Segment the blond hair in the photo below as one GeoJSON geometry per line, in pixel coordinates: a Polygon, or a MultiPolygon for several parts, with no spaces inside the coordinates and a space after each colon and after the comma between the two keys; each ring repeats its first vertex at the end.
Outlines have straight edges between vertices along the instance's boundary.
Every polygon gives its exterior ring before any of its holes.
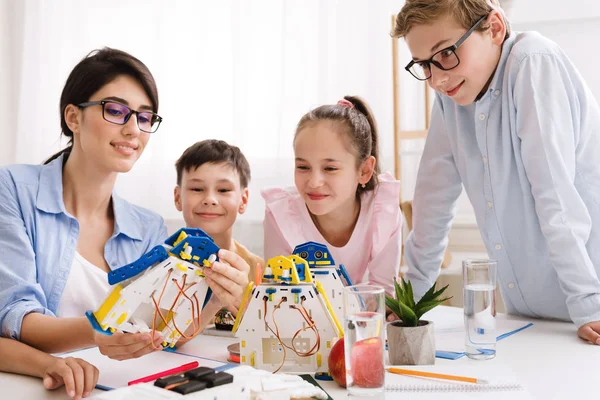
{"type": "MultiPolygon", "coordinates": [[[[448,16],[452,16],[460,25],[466,29],[470,29],[478,19],[494,10],[499,11],[506,26],[506,32],[505,39],[510,36],[510,24],[504,12],[500,6],[498,0],[407,0],[396,18],[396,22],[391,35],[396,38],[405,37],[413,26],[424,24],[430,24],[441,17],[448,16]]],[[[478,26],[477,31],[484,31],[490,26],[484,22],[478,26]]]]}

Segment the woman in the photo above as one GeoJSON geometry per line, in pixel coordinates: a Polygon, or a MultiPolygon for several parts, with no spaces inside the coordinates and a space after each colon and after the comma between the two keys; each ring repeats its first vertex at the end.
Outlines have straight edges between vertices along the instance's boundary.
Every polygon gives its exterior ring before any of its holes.
{"type": "MultiPolygon", "coordinates": [[[[136,260],[167,237],[164,220],[158,215],[121,199],[113,192],[117,174],[130,171],[163,119],[158,115],[158,96],[155,81],[143,62],[122,51],[107,48],[91,53],[78,64],[69,75],[61,96],[60,104],[62,133],[69,138],[69,146],[51,158],[42,166],[16,165],[0,168],[0,247],[3,253],[0,263],[0,324],[2,336],[14,338],[50,354],[98,345],[103,354],[116,359],[139,357],[155,350],[163,340],[160,335],[115,333],[112,337],[95,333],[83,315],[86,310],[94,309],[108,293],[107,272],[136,260]]],[[[229,279],[226,286],[240,295],[248,282],[229,279]]],[[[235,257],[219,253],[229,269],[241,269],[235,257]]],[[[211,299],[211,309],[218,309],[220,285],[211,299]]],[[[222,275],[233,276],[227,269],[222,275]]],[[[5,346],[6,341],[0,341],[0,346],[5,346]]]]}

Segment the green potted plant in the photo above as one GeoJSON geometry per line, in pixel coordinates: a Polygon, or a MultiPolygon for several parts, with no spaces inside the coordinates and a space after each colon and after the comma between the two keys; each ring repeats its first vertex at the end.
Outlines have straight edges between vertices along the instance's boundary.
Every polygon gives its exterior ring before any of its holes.
{"type": "Polygon", "coordinates": [[[412,365],[435,364],[435,340],[433,322],[420,319],[424,314],[450,298],[440,298],[448,285],[436,291],[436,282],[419,301],[415,302],[411,283],[406,281],[402,278],[400,286],[395,278],[394,281],[396,299],[386,294],[386,305],[399,319],[388,324],[386,329],[387,334],[389,361],[394,365],[412,365]]]}

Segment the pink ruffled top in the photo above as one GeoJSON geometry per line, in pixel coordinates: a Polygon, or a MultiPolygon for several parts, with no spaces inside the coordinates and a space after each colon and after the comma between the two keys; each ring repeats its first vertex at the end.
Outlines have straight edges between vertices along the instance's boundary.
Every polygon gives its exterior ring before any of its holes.
{"type": "Polygon", "coordinates": [[[394,293],[393,280],[398,274],[401,255],[401,245],[402,221],[399,203],[400,182],[395,179],[388,173],[379,175],[379,185],[375,190],[366,192],[361,195],[361,208],[355,228],[348,242],[342,247],[336,247],[327,242],[313,223],[304,201],[295,187],[287,188],[270,188],[260,191],[266,203],[264,226],[264,255],[266,260],[274,256],[291,254],[297,245],[310,241],[326,244],[336,263],[344,265],[354,284],[361,283],[368,283],[384,287],[388,293],[394,293]]]}

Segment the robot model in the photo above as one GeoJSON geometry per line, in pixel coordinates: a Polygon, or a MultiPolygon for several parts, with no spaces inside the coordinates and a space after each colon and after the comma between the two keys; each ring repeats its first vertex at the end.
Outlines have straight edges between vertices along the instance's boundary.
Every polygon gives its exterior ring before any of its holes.
{"type": "Polygon", "coordinates": [[[166,240],[164,244],[155,247],[136,261],[108,273],[108,282],[114,287],[97,310],[85,313],[88,319],[96,331],[109,335],[118,330],[131,333],[142,332],[159,332],[164,339],[162,346],[173,348],[180,338],[190,338],[199,333],[201,310],[212,294],[207,284],[203,272],[204,268],[209,268],[217,259],[218,247],[210,236],[200,229],[182,228],[166,240]],[[193,328],[191,333],[186,331],[191,325],[193,328]]]}
{"type": "Polygon", "coordinates": [[[240,363],[275,372],[300,373],[328,373],[327,361],[332,345],[344,335],[339,321],[343,311],[342,294],[343,283],[326,246],[311,241],[296,247],[293,254],[289,256],[279,256],[269,259],[263,273],[261,282],[249,284],[240,308],[233,331],[240,340],[240,363]],[[333,303],[330,299],[329,294],[335,299],[333,303]]]}

